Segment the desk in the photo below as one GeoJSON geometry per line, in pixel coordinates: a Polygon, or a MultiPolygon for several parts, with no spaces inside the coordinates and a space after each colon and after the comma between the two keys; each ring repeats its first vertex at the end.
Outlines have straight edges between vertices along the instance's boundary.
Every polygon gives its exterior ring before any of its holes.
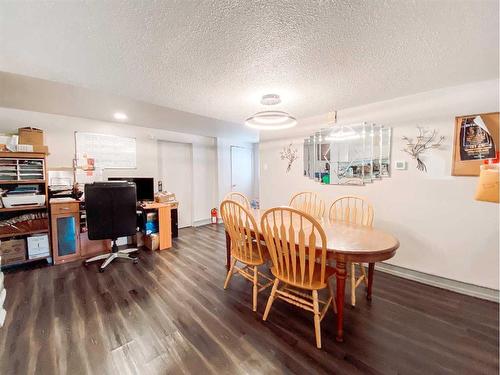
{"type": "MultiPolygon", "coordinates": [[[[346,264],[352,262],[369,263],[369,268],[367,294],[367,299],[371,301],[374,269],[375,262],[383,261],[392,258],[399,247],[399,242],[394,236],[374,228],[337,221],[331,222],[323,219],[319,221],[325,232],[327,240],[328,259],[336,260],[337,276],[337,289],[336,293],[337,309],[337,341],[343,341],[343,314],[345,294],[346,264]]],[[[260,233],[260,223],[261,215],[267,210],[251,210],[254,216],[257,224],[258,230],[260,233]]],[[[230,256],[230,238],[226,231],[227,268],[229,268],[230,256]]],[[[260,237],[263,240],[262,234],[260,237]]]]}
{"type": "Polygon", "coordinates": [[[146,211],[151,210],[157,210],[158,214],[159,238],[159,250],[163,250],[168,249],[172,247],[172,236],[171,213],[171,209],[177,208],[177,202],[162,203],[158,203],[145,203],[140,206],[146,211]]]}

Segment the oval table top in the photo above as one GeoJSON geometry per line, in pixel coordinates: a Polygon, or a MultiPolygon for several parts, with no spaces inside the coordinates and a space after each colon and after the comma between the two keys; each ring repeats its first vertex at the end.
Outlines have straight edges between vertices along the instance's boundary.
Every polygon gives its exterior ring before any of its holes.
{"type": "MultiPolygon", "coordinates": [[[[327,239],[327,249],[334,252],[346,255],[380,255],[388,253],[393,253],[398,249],[400,244],[397,238],[383,231],[370,227],[338,221],[331,221],[322,219],[318,222],[323,226],[327,239]]],[[[261,215],[267,210],[263,209],[251,209],[260,232],[260,223],[261,215]]]]}

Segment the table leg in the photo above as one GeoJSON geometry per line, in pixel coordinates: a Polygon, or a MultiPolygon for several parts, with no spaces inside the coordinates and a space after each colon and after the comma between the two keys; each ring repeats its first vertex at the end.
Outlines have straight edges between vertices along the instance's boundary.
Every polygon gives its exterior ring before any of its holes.
{"type": "Polygon", "coordinates": [[[367,300],[371,301],[372,297],[372,289],[373,281],[374,269],[375,263],[369,263],[368,272],[368,281],[367,292],[366,296],[367,300]]]}
{"type": "Polygon", "coordinates": [[[228,271],[230,269],[231,257],[231,242],[229,234],[226,230],[225,232],[226,240],[226,267],[228,271]]]}
{"type": "Polygon", "coordinates": [[[337,271],[337,335],[336,340],[339,342],[343,342],[343,314],[345,294],[346,265],[346,263],[344,262],[337,261],[336,265],[337,271]]]}

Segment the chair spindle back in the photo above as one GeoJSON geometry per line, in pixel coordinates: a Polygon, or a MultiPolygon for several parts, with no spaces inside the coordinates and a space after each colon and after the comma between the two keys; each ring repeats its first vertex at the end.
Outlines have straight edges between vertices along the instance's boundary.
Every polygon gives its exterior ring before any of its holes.
{"type": "Polygon", "coordinates": [[[325,203],[316,193],[312,192],[301,192],[292,196],[288,205],[297,209],[307,213],[313,216],[314,218],[319,219],[323,218],[325,211],[325,203]]]}
{"type": "Polygon", "coordinates": [[[230,200],[235,201],[242,205],[247,209],[251,208],[249,200],[243,193],[237,192],[229,192],[224,198],[224,200],[230,200]]]}
{"type": "Polygon", "coordinates": [[[261,216],[261,231],[264,237],[275,271],[275,276],[283,281],[299,287],[310,288],[314,279],[324,284],[325,280],[326,257],[327,253],[327,242],[325,233],[319,222],[311,215],[297,209],[289,207],[276,207],[268,210],[261,216]],[[319,277],[315,275],[316,271],[320,273],[319,277]]]}
{"type": "Polygon", "coordinates": [[[221,204],[220,211],[226,230],[230,236],[231,244],[231,255],[243,263],[252,264],[263,263],[263,257],[261,245],[259,240],[254,241],[254,238],[258,239],[260,235],[258,229],[255,219],[250,211],[240,203],[230,200],[224,200],[221,204]]]}
{"type": "Polygon", "coordinates": [[[372,227],[374,216],[374,211],[372,206],[365,198],[349,195],[340,197],[334,201],[330,207],[329,214],[329,221],[343,221],[349,223],[362,225],[372,227]]]}

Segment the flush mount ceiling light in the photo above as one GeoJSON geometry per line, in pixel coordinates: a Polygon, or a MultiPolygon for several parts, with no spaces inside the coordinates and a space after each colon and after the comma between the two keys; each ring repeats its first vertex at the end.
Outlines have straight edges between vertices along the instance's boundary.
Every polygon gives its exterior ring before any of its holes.
{"type": "MultiPolygon", "coordinates": [[[[282,111],[270,111],[263,111],[255,113],[254,115],[249,117],[245,120],[245,124],[249,127],[261,130],[274,130],[290,128],[298,124],[295,118],[286,112],[282,111]]],[[[275,105],[281,102],[279,95],[275,94],[267,94],[262,97],[261,104],[266,105],[275,105]]]]}
{"type": "Polygon", "coordinates": [[[117,120],[123,121],[128,119],[128,117],[125,113],[121,112],[117,112],[113,114],[113,117],[117,120]]]}

